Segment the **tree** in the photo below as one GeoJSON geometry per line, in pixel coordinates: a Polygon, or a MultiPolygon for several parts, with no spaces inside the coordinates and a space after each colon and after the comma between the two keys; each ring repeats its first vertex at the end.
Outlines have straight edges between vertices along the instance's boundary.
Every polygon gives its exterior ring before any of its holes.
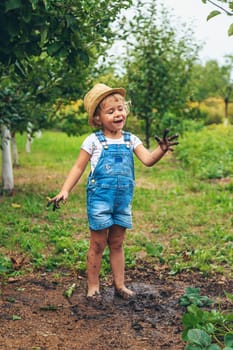
{"type": "MultiPolygon", "coordinates": [[[[210,12],[210,13],[207,18],[207,20],[208,20],[222,13],[224,13],[229,16],[233,16],[233,3],[232,1],[224,0],[202,0],[203,3],[207,3],[207,2],[211,4],[217,8],[217,11],[216,9],[210,12]]],[[[228,34],[229,36],[233,35],[233,22],[228,29],[228,34]]]]}
{"type": "MultiPolygon", "coordinates": [[[[98,52],[104,52],[108,44],[113,38],[113,32],[110,24],[115,19],[122,8],[126,8],[131,4],[131,0],[104,0],[100,2],[95,1],[73,0],[62,1],[58,0],[3,0],[0,4],[0,61],[4,79],[10,80],[10,89],[13,89],[20,94],[20,89],[18,88],[23,80],[19,82],[15,75],[16,73],[24,79],[24,83],[30,81],[32,72],[30,66],[32,57],[42,57],[41,55],[54,58],[60,65],[58,74],[62,72],[61,76],[65,78],[70,77],[77,80],[83,77],[81,73],[77,76],[78,68],[81,72],[84,64],[88,65],[90,61],[91,57],[96,57],[98,52]]],[[[33,108],[27,109],[16,108],[15,119],[17,128],[22,122],[26,125],[30,120],[31,116],[28,119],[21,116],[27,111],[35,111],[37,108],[37,114],[42,110],[38,107],[48,100],[48,90],[58,77],[57,75],[53,80],[47,79],[46,84],[33,86],[26,92],[26,96],[33,97],[30,103],[28,97],[26,102],[32,106],[34,102],[33,108]],[[41,97],[40,103],[38,102],[41,97]]],[[[2,104],[0,111],[0,124],[9,127],[13,125],[12,118],[4,114],[9,100],[3,97],[2,104]]],[[[3,162],[3,169],[6,163],[3,162]]],[[[9,187],[9,192],[13,189],[9,187]]],[[[40,75],[37,77],[39,81],[40,75]]],[[[1,86],[3,81],[1,78],[1,86]]],[[[45,106],[49,107],[49,103],[45,106]]]]}
{"type": "Polygon", "coordinates": [[[11,154],[10,139],[10,132],[8,128],[4,125],[1,125],[2,143],[2,162],[4,165],[2,168],[2,176],[3,188],[3,192],[7,192],[12,193],[12,191],[14,186],[14,182],[12,166],[11,154]]]}
{"type": "Polygon", "coordinates": [[[6,64],[19,62],[26,57],[34,56],[38,56],[43,52],[47,52],[49,56],[66,58],[67,62],[72,65],[77,65],[80,60],[88,63],[92,45],[93,46],[100,48],[112,37],[112,30],[109,24],[113,21],[122,8],[126,8],[131,4],[130,0],[117,1],[109,0],[103,0],[101,3],[93,0],[88,1],[82,0],[68,0],[64,1],[56,0],[3,0],[0,4],[0,61],[6,64]]]}
{"type": "Polygon", "coordinates": [[[14,186],[14,182],[12,165],[11,154],[11,146],[10,141],[11,137],[10,130],[10,124],[12,124],[16,121],[20,121],[20,118],[16,104],[17,104],[17,95],[14,90],[14,87],[9,84],[9,82],[5,82],[7,86],[1,88],[0,93],[0,120],[1,132],[2,164],[2,174],[3,192],[7,192],[12,193],[14,186]]]}
{"type": "Polygon", "coordinates": [[[149,147],[149,141],[152,131],[161,131],[161,122],[167,112],[178,114],[183,109],[184,109],[189,91],[190,72],[197,53],[197,46],[192,43],[192,32],[187,31],[183,37],[177,38],[175,31],[169,23],[168,13],[164,8],[159,14],[155,0],[151,3],[146,11],[141,1],[138,1],[136,14],[130,23],[129,32],[127,36],[127,43],[129,48],[127,54],[126,66],[128,81],[128,87],[129,95],[132,101],[133,111],[139,118],[143,119],[145,126],[145,134],[147,147],[149,147]]]}
{"type": "Polygon", "coordinates": [[[204,66],[200,65],[195,65],[193,70],[192,79],[192,87],[193,91],[192,98],[196,101],[200,102],[209,97],[220,97],[223,99],[225,107],[225,123],[228,123],[229,115],[228,111],[229,103],[233,101],[233,82],[232,78],[233,70],[233,56],[225,56],[225,62],[221,67],[216,60],[210,60],[206,62],[204,66]]]}
{"type": "Polygon", "coordinates": [[[225,63],[222,67],[222,73],[223,79],[225,84],[220,91],[220,93],[224,100],[225,108],[225,124],[228,124],[229,120],[229,103],[233,101],[233,56],[227,55],[225,63]]]}

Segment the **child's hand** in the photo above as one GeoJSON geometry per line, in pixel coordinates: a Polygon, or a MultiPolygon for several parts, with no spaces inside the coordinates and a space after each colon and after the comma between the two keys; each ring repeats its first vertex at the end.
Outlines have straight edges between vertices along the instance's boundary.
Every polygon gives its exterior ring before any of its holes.
{"type": "Polygon", "coordinates": [[[172,142],[173,140],[178,139],[179,135],[177,134],[167,137],[168,132],[169,134],[169,130],[170,129],[166,128],[163,133],[163,137],[162,139],[160,138],[156,135],[154,137],[155,139],[158,143],[163,152],[171,151],[175,151],[174,150],[172,146],[180,144],[179,143],[178,141],[172,142]]]}
{"type": "Polygon", "coordinates": [[[56,211],[56,209],[60,209],[60,207],[59,203],[62,201],[64,203],[65,203],[68,197],[68,193],[65,191],[64,193],[62,192],[58,194],[58,195],[53,198],[51,198],[47,197],[48,201],[47,206],[48,208],[52,203],[53,205],[53,211],[56,211]]]}
{"type": "Polygon", "coordinates": [[[52,204],[53,204],[53,211],[57,210],[55,209],[60,209],[60,207],[59,203],[61,200],[62,199],[58,200],[55,198],[56,199],[52,199],[48,198],[47,208],[48,207],[52,204]]]}

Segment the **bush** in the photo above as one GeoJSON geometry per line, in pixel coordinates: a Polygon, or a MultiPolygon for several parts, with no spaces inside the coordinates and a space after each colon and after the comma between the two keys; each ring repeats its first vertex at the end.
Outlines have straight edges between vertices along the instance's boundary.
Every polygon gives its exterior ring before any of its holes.
{"type": "Polygon", "coordinates": [[[177,156],[182,162],[183,166],[189,168],[194,176],[203,179],[224,178],[233,174],[233,127],[231,126],[226,127],[222,125],[214,125],[209,127],[205,127],[198,132],[187,132],[180,141],[180,145],[177,148],[177,156]]]}

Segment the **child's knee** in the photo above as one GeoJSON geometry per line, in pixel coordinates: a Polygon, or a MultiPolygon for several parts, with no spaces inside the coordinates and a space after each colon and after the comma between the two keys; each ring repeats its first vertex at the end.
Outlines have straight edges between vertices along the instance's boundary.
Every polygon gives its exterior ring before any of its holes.
{"type": "Polygon", "coordinates": [[[96,254],[102,254],[106,246],[106,242],[104,242],[92,241],[90,247],[90,251],[92,251],[96,254]]]}
{"type": "Polygon", "coordinates": [[[123,246],[123,240],[121,239],[111,239],[108,241],[109,249],[112,250],[121,250],[123,246]]]}
{"type": "Polygon", "coordinates": [[[90,251],[92,251],[96,253],[94,254],[99,254],[103,253],[104,250],[107,244],[107,233],[105,232],[91,232],[90,247],[90,251]]]}

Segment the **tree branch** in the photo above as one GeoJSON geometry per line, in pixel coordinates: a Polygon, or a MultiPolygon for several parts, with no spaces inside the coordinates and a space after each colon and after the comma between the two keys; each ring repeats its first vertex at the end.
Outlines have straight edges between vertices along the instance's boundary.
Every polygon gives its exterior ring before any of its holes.
{"type": "Polygon", "coordinates": [[[233,16],[233,12],[228,11],[228,10],[216,3],[212,0],[207,0],[207,1],[216,7],[217,7],[226,13],[227,15],[232,16],[233,16]]]}

